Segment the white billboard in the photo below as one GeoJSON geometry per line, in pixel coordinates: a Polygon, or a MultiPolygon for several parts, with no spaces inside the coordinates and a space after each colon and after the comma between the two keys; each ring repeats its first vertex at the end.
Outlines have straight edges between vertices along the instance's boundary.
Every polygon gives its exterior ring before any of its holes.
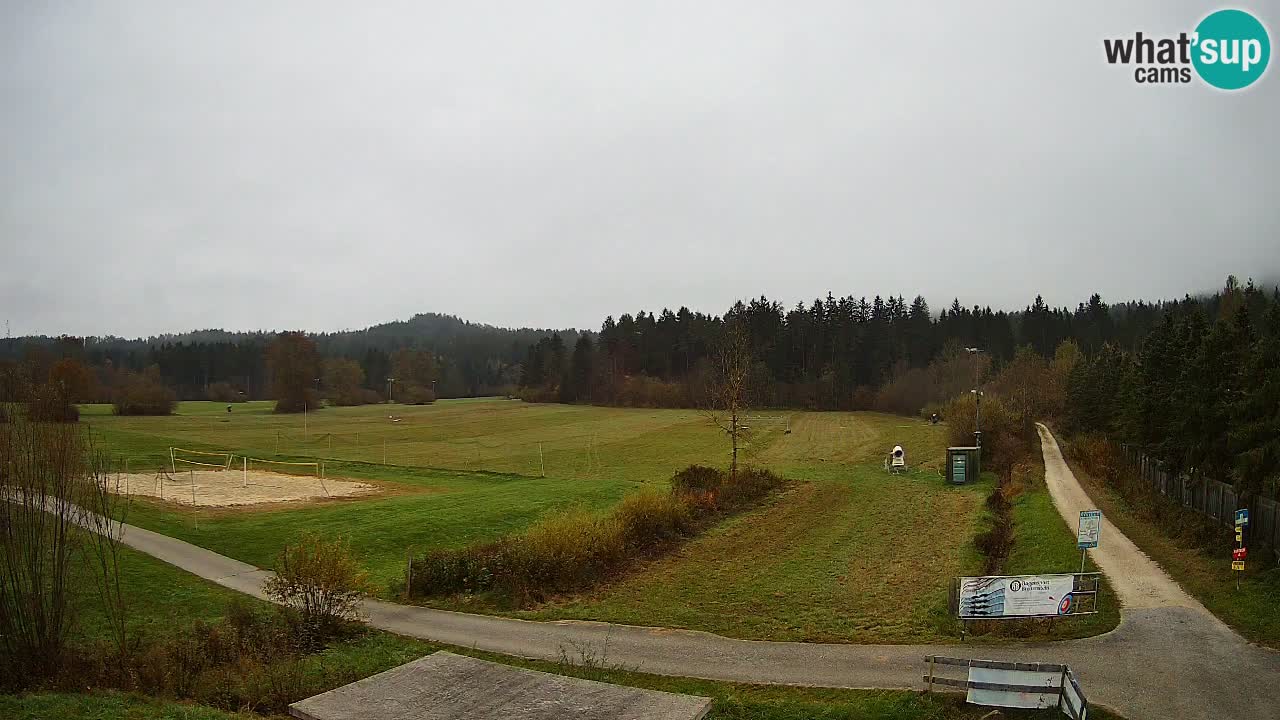
{"type": "Polygon", "coordinates": [[[1075,576],[1071,574],[965,577],[960,578],[959,606],[958,617],[962,619],[1041,617],[1067,615],[1073,612],[1076,604],[1073,595],[1075,576]]]}

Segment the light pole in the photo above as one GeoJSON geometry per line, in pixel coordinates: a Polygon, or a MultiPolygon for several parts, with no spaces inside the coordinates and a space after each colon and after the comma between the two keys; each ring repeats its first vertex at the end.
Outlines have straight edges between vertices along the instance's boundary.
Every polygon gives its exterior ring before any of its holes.
{"type": "Polygon", "coordinates": [[[983,352],[980,348],[972,347],[966,347],[965,350],[974,357],[975,377],[974,388],[971,392],[973,393],[975,401],[975,446],[981,448],[980,414],[980,403],[983,394],[979,388],[980,382],[980,367],[977,355],[983,352]]]}
{"type": "Polygon", "coordinates": [[[394,378],[390,377],[386,378],[388,390],[388,402],[389,404],[393,402],[393,398],[392,397],[394,378]]]}
{"type": "Polygon", "coordinates": [[[434,379],[430,382],[432,382],[432,393],[433,399],[437,398],[436,389],[437,380],[434,379]]]}

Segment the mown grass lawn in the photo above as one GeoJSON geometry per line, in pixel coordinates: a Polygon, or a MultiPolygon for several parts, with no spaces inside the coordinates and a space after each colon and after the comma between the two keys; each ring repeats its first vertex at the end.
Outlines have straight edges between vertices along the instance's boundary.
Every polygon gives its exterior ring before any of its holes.
{"type": "MultiPolygon", "coordinates": [[[[977,720],[990,710],[965,704],[957,695],[923,695],[914,691],[848,690],[750,685],[641,674],[618,668],[523,660],[460,648],[435,644],[371,630],[364,636],[334,645],[307,660],[303,685],[308,695],[337,687],[442,649],[524,667],[624,685],[707,696],[715,701],[708,718],[723,720],[877,719],[882,720],[977,720]]],[[[128,550],[123,554],[123,587],[132,626],[158,638],[176,632],[195,620],[218,621],[233,597],[260,606],[266,605],[148,557],[128,550]],[[170,593],[157,593],[157,588],[172,588],[170,593]]],[[[247,720],[261,715],[231,713],[183,702],[108,691],[0,695],[0,717],[27,720],[63,718],[70,720],[247,720]]],[[[106,625],[88,594],[81,596],[78,641],[103,637],[106,625]]],[[[1006,715],[1010,717],[1051,718],[1057,714],[1045,712],[1006,715]]],[[[1090,716],[1112,718],[1104,711],[1090,716]]]]}
{"type": "MultiPolygon", "coordinates": [[[[528,404],[517,400],[485,399],[443,400],[425,407],[390,404],[326,408],[306,414],[305,429],[303,414],[274,414],[270,400],[236,404],[228,414],[224,404],[209,402],[181,402],[175,415],[164,417],[114,417],[106,405],[82,406],[82,415],[116,457],[130,459],[131,467],[151,471],[168,464],[167,447],[227,451],[269,459],[275,457],[326,458],[389,465],[590,480],[606,478],[637,482],[665,481],[673,472],[694,462],[728,461],[728,450],[721,433],[697,410],[633,409],[551,404],[528,404]]],[[[762,413],[752,420],[752,443],[762,448],[786,429],[786,413],[762,413]]]]}
{"type": "Polygon", "coordinates": [[[974,570],[978,560],[970,542],[977,530],[977,512],[993,481],[949,488],[936,474],[925,471],[893,477],[864,464],[841,472],[839,478],[800,481],[773,505],[736,518],[685,545],[676,554],[653,561],[642,570],[596,592],[547,606],[524,615],[541,619],[559,618],[608,619],[625,623],[699,629],[735,637],[780,640],[889,643],[928,642],[959,635],[946,609],[950,579],[974,570]]]}
{"type": "MultiPolygon", "coordinates": [[[[972,542],[982,520],[990,480],[961,488],[947,487],[941,476],[946,429],[914,419],[882,414],[761,411],[751,415],[746,461],[773,469],[794,481],[788,490],[756,510],[725,522],[666,556],[648,562],[594,592],[523,610],[523,615],[538,618],[578,618],[706,630],[743,638],[859,642],[943,642],[959,640],[957,627],[946,611],[947,588],[953,576],[976,573],[981,564],[972,542]],[[883,457],[895,443],[905,446],[912,473],[895,477],[883,472],[883,457]]],[[[521,530],[551,510],[575,505],[603,511],[627,493],[647,484],[665,484],[673,471],[693,462],[726,465],[727,445],[720,432],[696,411],[533,405],[503,400],[444,401],[427,407],[383,406],[325,409],[307,416],[312,444],[349,436],[352,456],[380,433],[399,439],[391,454],[423,465],[393,465],[351,460],[326,460],[327,474],[373,480],[389,491],[384,496],[252,509],[195,510],[153,500],[135,500],[128,521],[261,567],[270,567],[283,545],[306,529],[347,537],[385,596],[402,580],[407,550],[464,545],[521,530]],[[537,464],[537,442],[543,442],[546,478],[537,464]]],[[[271,456],[276,434],[301,433],[301,417],[274,415],[266,402],[235,405],[230,415],[217,403],[181,403],[177,417],[119,419],[92,407],[85,415],[101,448],[135,463],[162,462],[172,444],[271,456]]],[[[1060,522],[1024,524],[1027,537],[1072,547],[1071,531],[1060,522]]],[[[479,611],[506,611],[466,598],[436,602],[442,606],[479,611]]],[[[1030,555],[1024,571],[1063,570],[1057,564],[1039,568],[1030,555]]],[[[281,448],[281,457],[306,457],[298,447],[281,448]]]]}

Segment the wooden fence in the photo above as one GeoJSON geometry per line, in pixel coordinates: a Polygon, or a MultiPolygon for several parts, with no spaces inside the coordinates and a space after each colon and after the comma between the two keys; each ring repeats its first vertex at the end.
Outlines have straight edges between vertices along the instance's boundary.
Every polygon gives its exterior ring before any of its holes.
{"type": "MultiPolygon", "coordinates": [[[[1163,469],[1158,462],[1128,446],[1122,446],[1124,456],[1145,482],[1149,483],[1155,491],[1223,525],[1234,526],[1234,512],[1241,507],[1233,486],[1216,480],[1206,478],[1194,481],[1186,477],[1176,477],[1163,469]]],[[[1272,549],[1280,563],[1280,503],[1267,497],[1255,497],[1249,504],[1249,522],[1245,533],[1246,545],[1253,550],[1263,544],[1272,549]]]]}

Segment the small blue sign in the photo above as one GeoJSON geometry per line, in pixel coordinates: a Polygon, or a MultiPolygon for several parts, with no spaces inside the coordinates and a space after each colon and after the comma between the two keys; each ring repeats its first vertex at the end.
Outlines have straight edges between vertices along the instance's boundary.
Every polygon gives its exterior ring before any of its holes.
{"type": "Polygon", "coordinates": [[[1235,526],[1244,526],[1249,524],[1249,513],[1248,509],[1238,509],[1235,513],[1235,526]]]}

